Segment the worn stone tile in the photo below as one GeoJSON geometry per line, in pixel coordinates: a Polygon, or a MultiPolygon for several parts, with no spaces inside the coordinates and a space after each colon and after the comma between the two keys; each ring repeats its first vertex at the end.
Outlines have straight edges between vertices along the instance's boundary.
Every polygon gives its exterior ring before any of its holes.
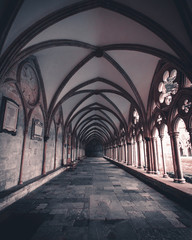
{"type": "Polygon", "coordinates": [[[125,221],[120,221],[115,224],[110,230],[108,234],[108,239],[110,240],[110,239],[127,240],[125,239],[137,240],[137,235],[135,230],[130,220],[123,220],[125,221]]]}
{"type": "Polygon", "coordinates": [[[51,240],[55,239],[59,240],[63,239],[62,236],[63,236],[62,227],[61,225],[49,225],[48,227],[46,226],[41,226],[32,238],[31,240],[51,240]]]}
{"type": "Polygon", "coordinates": [[[124,210],[121,205],[120,205],[118,200],[115,196],[107,195],[91,195],[90,198],[90,218],[93,219],[122,219],[126,218],[126,214],[124,210]]]}
{"type": "Polygon", "coordinates": [[[35,209],[37,210],[41,210],[46,208],[48,204],[49,203],[42,203],[38,205],[35,209]]]}
{"type": "Polygon", "coordinates": [[[192,239],[192,214],[156,191],[122,170],[101,158],[93,158],[91,159],[86,159],[78,165],[74,171],[70,171],[64,172],[27,196],[3,211],[0,215],[0,227],[1,233],[11,229],[16,229],[10,237],[5,240],[20,239],[29,239],[24,236],[29,236],[33,240],[71,240],[75,239],[96,240],[154,240],[185,240],[192,239]],[[24,224],[29,231],[28,235],[20,234],[17,230],[24,224]]]}
{"type": "Polygon", "coordinates": [[[61,215],[66,214],[67,214],[68,209],[67,211],[67,209],[63,209],[59,208],[59,209],[56,208],[52,210],[51,209],[50,214],[54,215],[59,214],[63,214],[61,215]]]}
{"type": "Polygon", "coordinates": [[[89,240],[88,235],[88,227],[85,227],[81,226],[79,227],[73,227],[63,228],[63,239],[75,240],[79,239],[84,240],[89,240]]]}

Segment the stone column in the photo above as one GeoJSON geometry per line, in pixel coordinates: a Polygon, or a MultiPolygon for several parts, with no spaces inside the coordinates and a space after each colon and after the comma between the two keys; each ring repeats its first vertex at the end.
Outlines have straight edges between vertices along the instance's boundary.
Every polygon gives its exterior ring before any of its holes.
{"type": "Polygon", "coordinates": [[[161,149],[162,160],[163,166],[163,178],[167,178],[168,176],[166,172],[166,165],[164,155],[163,141],[164,135],[162,134],[160,135],[161,149]]]}
{"type": "MultiPolygon", "coordinates": [[[[72,136],[68,135],[67,144],[67,164],[70,164],[71,162],[71,137],[72,136]]],[[[82,155],[82,151],[81,149],[81,153],[82,155]]]]}
{"type": "Polygon", "coordinates": [[[131,165],[132,165],[132,151],[131,147],[132,149],[131,145],[132,147],[131,143],[127,143],[128,151],[128,157],[127,155],[128,159],[127,158],[128,162],[127,160],[128,163],[126,164],[131,165]]]}
{"type": "Polygon", "coordinates": [[[145,139],[141,140],[143,141],[143,148],[144,162],[144,166],[145,164],[144,168],[145,172],[147,169],[147,165],[146,158],[146,154],[145,143],[145,139]]]}
{"type": "Polygon", "coordinates": [[[190,140],[190,141],[192,147],[192,128],[190,128],[188,132],[189,132],[190,140]]]}
{"type": "Polygon", "coordinates": [[[134,166],[137,167],[137,163],[136,154],[136,142],[134,139],[133,146],[133,150],[134,162],[134,166]]]}
{"type": "Polygon", "coordinates": [[[155,142],[156,146],[157,162],[157,169],[159,173],[160,171],[159,161],[160,162],[159,156],[159,152],[158,141],[158,137],[155,142]]]}
{"type": "Polygon", "coordinates": [[[57,150],[57,140],[58,128],[56,129],[55,140],[55,148],[54,152],[55,150],[54,155],[54,171],[56,168],[56,164],[57,150]]]}
{"type": "Polygon", "coordinates": [[[118,145],[118,163],[120,160],[120,146],[122,145],[118,145]]]}
{"type": "Polygon", "coordinates": [[[62,157],[61,162],[61,166],[64,166],[64,156],[63,158],[64,154],[64,145],[62,141],[62,154],[61,152],[62,156],[61,154],[62,157]]]}
{"type": "Polygon", "coordinates": [[[124,162],[124,155],[123,142],[121,144],[121,162],[124,162]]]}
{"type": "Polygon", "coordinates": [[[181,183],[185,183],[185,179],[183,178],[183,174],[181,166],[181,162],[179,150],[179,146],[178,142],[179,132],[171,132],[173,133],[169,133],[171,142],[172,153],[173,159],[174,173],[175,175],[174,182],[181,183]]]}
{"type": "Polygon", "coordinates": [[[115,147],[113,145],[112,149],[113,153],[112,151],[112,160],[115,160],[115,147]]]}
{"type": "Polygon", "coordinates": [[[18,184],[22,184],[23,183],[22,178],[23,170],[24,156],[26,143],[26,139],[28,131],[27,127],[24,131],[23,136],[23,142],[22,149],[21,160],[20,171],[18,184]]]}
{"type": "Polygon", "coordinates": [[[158,159],[157,144],[157,138],[155,137],[154,136],[152,140],[153,146],[153,154],[154,158],[153,156],[154,171],[155,174],[159,174],[157,166],[157,161],[160,159],[158,159]]]}
{"type": "Polygon", "coordinates": [[[123,158],[125,164],[126,162],[126,143],[124,142],[123,148],[123,152],[124,160],[123,158]]]}
{"type": "Polygon", "coordinates": [[[125,158],[126,160],[125,155],[125,143],[123,143],[122,148],[122,158],[124,164],[125,162],[125,158]]]}
{"type": "Polygon", "coordinates": [[[79,160],[79,141],[77,141],[76,144],[76,159],[79,160]]]}
{"type": "Polygon", "coordinates": [[[128,164],[128,143],[125,143],[125,162],[127,166],[128,164]]]}
{"type": "Polygon", "coordinates": [[[139,141],[137,142],[138,154],[138,166],[137,167],[141,169],[142,168],[141,163],[141,157],[140,144],[141,141],[139,141]]]}
{"type": "Polygon", "coordinates": [[[111,144],[111,159],[113,159],[113,146],[111,144]]]}
{"type": "Polygon", "coordinates": [[[67,145],[65,141],[64,142],[64,165],[68,164],[67,163],[67,145]]]}
{"type": "Polygon", "coordinates": [[[151,169],[151,153],[150,142],[150,138],[149,137],[145,137],[146,143],[146,147],[147,161],[147,173],[151,173],[152,172],[151,169]]]}
{"type": "Polygon", "coordinates": [[[115,149],[115,158],[116,162],[118,159],[118,149],[116,148],[118,148],[116,144],[115,149]]]}
{"type": "Polygon", "coordinates": [[[134,142],[132,142],[131,145],[131,165],[134,166],[134,160],[135,162],[134,155],[134,142]]]}
{"type": "Polygon", "coordinates": [[[43,175],[47,174],[46,173],[46,154],[47,146],[47,142],[49,138],[48,136],[44,136],[44,144],[43,159],[42,174],[43,175]]]}
{"type": "Polygon", "coordinates": [[[122,161],[122,144],[120,144],[119,153],[119,159],[121,163],[122,161]]]}

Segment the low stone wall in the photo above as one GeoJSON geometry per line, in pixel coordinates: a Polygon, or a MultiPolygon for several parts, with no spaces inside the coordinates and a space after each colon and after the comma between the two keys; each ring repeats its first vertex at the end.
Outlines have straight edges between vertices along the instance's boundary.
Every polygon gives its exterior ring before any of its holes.
{"type": "Polygon", "coordinates": [[[162,181],[157,180],[150,176],[150,174],[148,175],[130,167],[126,165],[124,165],[120,163],[107,158],[104,158],[119,167],[123,169],[127,172],[136,177],[140,180],[144,182],[150,186],[166,196],[172,200],[177,202],[189,210],[192,211],[192,194],[190,194],[186,192],[181,190],[176,187],[178,183],[172,183],[176,185],[175,186],[171,186],[162,181]]]}

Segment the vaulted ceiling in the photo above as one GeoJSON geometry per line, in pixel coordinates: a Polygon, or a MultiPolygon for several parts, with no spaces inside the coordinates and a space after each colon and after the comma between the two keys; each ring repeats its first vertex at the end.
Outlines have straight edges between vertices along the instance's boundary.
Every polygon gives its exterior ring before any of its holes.
{"type": "Polygon", "coordinates": [[[1,70],[18,59],[23,59],[31,55],[35,56],[38,62],[44,85],[48,110],[50,114],[61,105],[62,107],[65,125],[71,125],[72,129],[81,140],[87,142],[96,139],[103,143],[107,142],[116,137],[122,126],[127,131],[129,115],[131,105],[137,107],[144,118],[146,117],[150,87],[158,62],[162,59],[171,62],[184,71],[188,72],[192,59],[192,36],[191,32],[192,22],[192,1],[188,0],[155,0],[97,0],[90,1],[68,0],[33,0],[17,1],[5,0],[0,2],[1,16],[0,29],[2,33],[0,42],[1,50],[1,70]]]}

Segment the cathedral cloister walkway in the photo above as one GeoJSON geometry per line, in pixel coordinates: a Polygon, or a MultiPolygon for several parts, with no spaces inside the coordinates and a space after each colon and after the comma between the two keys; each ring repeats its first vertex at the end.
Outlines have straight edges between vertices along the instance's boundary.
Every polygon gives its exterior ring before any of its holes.
{"type": "Polygon", "coordinates": [[[2,240],[14,239],[25,240],[29,239],[36,240],[110,240],[116,239],[120,240],[124,239],[137,240],[163,239],[186,240],[192,239],[192,213],[186,210],[176,203],[171,201],[161,194],[128,173],[102,158],[87,158],[78,164],[76,169],[64,172],[17,202],[0,212],[0,231],[2,240]]]}

